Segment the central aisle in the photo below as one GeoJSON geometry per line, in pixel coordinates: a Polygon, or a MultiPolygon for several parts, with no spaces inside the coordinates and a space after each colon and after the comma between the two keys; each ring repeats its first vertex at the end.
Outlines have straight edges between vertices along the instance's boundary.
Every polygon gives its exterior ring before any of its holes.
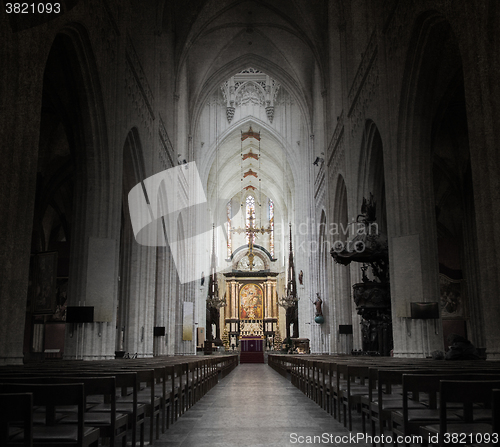
{"type": "MultiPolygon", "coordinates": [[[[266,364],[241,364],[218,384],[176,422],[155,444],[162,447],[171,446],[193,447],[208,446],[227,447],[250,446],[258,447],[308,445],[305,438],[300,442],[299,436],[321,436],[325,434],[336,436],[349,436],[349,431],[276,372],[266,364]]],[[[342,445],[353,444],[360,447],[366,447],[365,443],[316,443],[316,445],[342,445]]]]}

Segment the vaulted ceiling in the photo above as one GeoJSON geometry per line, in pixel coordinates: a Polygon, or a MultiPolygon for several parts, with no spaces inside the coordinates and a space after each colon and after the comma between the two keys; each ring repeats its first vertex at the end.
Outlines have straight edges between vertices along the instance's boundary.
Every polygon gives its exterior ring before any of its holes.
{"type": "Polygon", "coordinates": [[[233,74],[250,65],[255,66],[276,78],[292,92],[303,105],[305,113],[310,113],[312,89],[316,74],[323,81],[326,75],[322,60],[326,61],[328,2],[321,0],[192,0],[169,2],[171,23],[175,31],[175,50],[177,72],[187,74],[190,105],[194,119],[209,91],[233,74]]]}
{"type": "MultiPolygon", "coordinates": [[[[223,83],[243,69],[254,67],[275,79],[292,98],[297,107],[300,117],[295,119],[303,128],[302,133],[309,136],[313,115],[315,91],[321,91],[327,75],[325,63],[327,59],[328,2],[324,0],[187,0],[183,1],[167,1],[168,24],[164,16],[164,28],[171,26],[175,37],[175,62],[179,89],[186,89],[188,97],[189,133],[193,135],[203,134],[203,114],[208,114],[206,106],[223,83]]],[[[307,141],[292,141],[290,128],[287,136],[284,127],[272,125],[264,119],[250,115],[233,122],[222,131],[216,143],[212,141],[204,154],[195,152],[195,157],[203,169],[209,196],[231,197],[247,186],[257,186],[282,209],[297,185],[293,175],[300,169],[304,169],[304,163],[311,164],[307,141]],[[240,153],[241,134],[251,126],[262,134],[260,164],[255,160],[246,160],[242,165],[240,153]],[[242,179],[242,170],[260,168],[258,179],[251,176],[242,179]]],[[[247,141],[245,152],[251,147],[247,141]]]]}

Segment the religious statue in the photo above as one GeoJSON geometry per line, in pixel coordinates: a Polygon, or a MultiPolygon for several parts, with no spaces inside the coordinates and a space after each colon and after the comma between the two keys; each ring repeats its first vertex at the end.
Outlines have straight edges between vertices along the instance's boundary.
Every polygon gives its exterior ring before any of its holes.
{"type": "Polygon", "coordinates": [[[357,222],[372,223],[376,221],[376,203],[371,192],[368,200],[363,196],[363,201],[361,209],[361,214],[357,216],[357,222]]]}
{"type": "Polygon", "coordinates": [[[320,297],[319,293],[317,293],[317,298],[315,302],[312,304],[314,304],[316,308],[316,312],[315,316],[322,316],[322,307],[321,309],[322,304],[322,300],[320,297]]]}
{"type": "Polygon", "coordinates": [[[301,270],[298,277],[300,285],[303,285],[303,271],[301,270]]]}

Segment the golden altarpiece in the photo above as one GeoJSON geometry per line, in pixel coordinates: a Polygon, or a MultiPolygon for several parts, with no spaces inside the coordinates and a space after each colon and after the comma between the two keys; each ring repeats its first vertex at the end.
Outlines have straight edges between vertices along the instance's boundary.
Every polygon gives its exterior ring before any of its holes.
{"type": "Polygon", "coordinates": [[[238,252],[232,262],[234,266],[233,271],[224,274],[225,280],[227,305],[224,309],[224,323],[229,332],[231,346],[238,346],[243,338],[251,339],[261,339],[264,344],[268,346],[272,345],[277,328],[278,318],[277,272],[271,272],[268,267],[272,259],[267,251],[257,246],[253,246],[254,259],[250,270],[248,259],[248,252],[238,258],[238,252]],[[262,269],[255,270],[256,266],[262,269]]]}

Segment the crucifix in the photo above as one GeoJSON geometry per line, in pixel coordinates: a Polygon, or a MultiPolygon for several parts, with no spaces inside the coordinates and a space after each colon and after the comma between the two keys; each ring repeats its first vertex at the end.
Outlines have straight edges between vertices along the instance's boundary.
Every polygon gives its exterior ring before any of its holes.
{"type": "Polygon", "coordinates": [[[249,224],[247,228],[238,228],[230,230],[239,234],[243,232],[247,233],[249,244],[249,250],[247,253],[249,261],[250,272],[253,270],[254,261],[253,246],[253,241],[255,234],[260,233],[264,234],[265,233],[271,233],[272,230],[271,227],[265,228],[264,227],[258,228],[254,227],[253,222],[255,218],[251,212],[248,218],[249,224]]]}

